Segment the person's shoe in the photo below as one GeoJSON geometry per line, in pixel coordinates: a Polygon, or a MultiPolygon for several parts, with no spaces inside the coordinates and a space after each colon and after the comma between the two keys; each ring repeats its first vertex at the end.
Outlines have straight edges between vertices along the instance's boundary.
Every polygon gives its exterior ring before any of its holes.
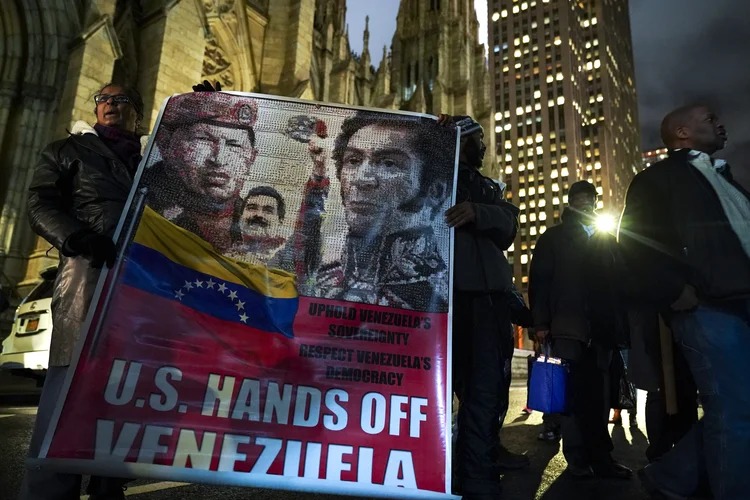
{"type": "Polygon", "coordinates": [[[613,460],[605,464],[599,464],[592,467],[594,473],[597,477],[617,479],[630,479],[633,475],[633,471],[627,467],[613,460]]]}
{"type": "MultiPolygon", "coordinates": [[[[89,500],[125,500],[125,491],[127,490],[127,486],[116,487],[116,485],[108,484],[106,486],[99,483],[98,486],[90,484],[87,490],[89,493],[89,500]]],[[[103,478],[96,478],[102,481],[112,481],[112,478],[101,479],[103,478]]]]}
{"type": "Polygon", "coordinates": [[[509,469],[511,470],[524,468],[530,465],[529,458],[523,454],[516,454],[511,452],[501,445],[499,451],[498,466],[503,469],[509,469]]]}
{"type": "Polygon", "coordinates": [[[560,433],[553,430],[545,430],[541,432],[540,432],[538,436],[538,440],[543,441],[556,441],[560,439],[560,433]]]}
{"type": "Polygon", "coordinates": [[[534,411],[526,406],[521,410],[522,415],[528,415],[532,414],[532,412],[534,411]]]}
{"type": "Polygon", "coordinates": [[[125,500],[124,487],[123,490],[119,491],[104,493],[96,493],[89,496],[89,500],[125,500]]]}
{"type": "Polygon", "coordinates": [[[633,413],[629,414],[629,423],[631,427],[637,427],[638,423],[637,422],[637,414],[631,414],[633,413]]]}
{"type": "Polygon", "coordinates": [[[595,477],[594,471],[590,466],[586,465],[578,465],[569,463],[566,470],[573,478],[580,479],[587,479],[595,477]]]}
{"type": "Polygon", "coordinates": [[[648,477],[645,468],[638,470],[637,475],[641,483],[650,496],[651,500],[688,500],[688,498],[661,488],[648,477]]]}

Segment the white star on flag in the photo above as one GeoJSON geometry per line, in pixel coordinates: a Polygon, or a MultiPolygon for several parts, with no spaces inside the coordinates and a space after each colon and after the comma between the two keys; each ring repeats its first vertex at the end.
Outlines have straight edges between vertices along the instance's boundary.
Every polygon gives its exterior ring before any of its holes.
{"type": "Polygon", "coordinates": [[[184,295],[184,293],[180,290],[176,290],[175,293],[175,298],[176,298],[181,301],[184,295]]]}
{"type": "Polygon", "coordinates": [[[198,288],[202,288],[204,282],[197,279],[196,278],[195,285],[198,288]]]}
{"type": "Polygon", "coordinates": [[[229,296],[230,300],[231,298],[232,300],[237,298],[237,295],[235,291],[230,291],[229,296]]]}
{"type": "Polygon", "coordinates": [[[185,281],[184,289],[189,290],[193,288],[193,284],[189,281],[185,281]]]}
{"type": "Polygon", "coordinates": [[[237,304],[234,304],[237,306],[238,310],[243,310],[245,302],[243,302],[238,300],[237,304]]]}
{"type": "Polygon", "coordinates": [[[248,318],[248,316],[243,313],[244,314],[240,314],[240,320],[244,323],[246,323],[248,318]]]}
{"type": "Polygon", "coordinates": [[[221,282],[218,286],[218,291],[222,293],[227,290],[227,287],[222,283],[221,282]]]}
{"type": "Polygon", "coordinates": [[[212,279],[209,279],[206,283],[207,288],[212,289],[214,288],[215,282],[214,283],[212,279]]]}

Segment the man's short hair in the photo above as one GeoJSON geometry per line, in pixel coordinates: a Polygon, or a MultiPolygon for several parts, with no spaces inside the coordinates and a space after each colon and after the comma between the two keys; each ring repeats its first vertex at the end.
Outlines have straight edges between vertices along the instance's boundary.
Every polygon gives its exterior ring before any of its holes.
{"type": "Polygon", "coordinates": [[[578,181],[571,185],[568,192],[568,200],[579,194],[585,194],[593,196],[594,198],[598,198],[598,193],[595,186],[591,183],[587,181],[578,181]]]}
{"type": "Polygon", "coordinates": [[[454,154],[455,136],[449,136],[448,129],[441,127],[432,119],[407,116],[403,118],[376,112],[359,111],[354,115],[346,119],[342,125],[341,130],[335,141],[334,148],[332,155],[336,168],[336,176],[340,180],[345,152],[352,136],[365,127],[372,126],[395,129],[410,132],[412,137],[412,146],[421,160],[422,168],[420,174],[420,197],[426,196],[431,185],[441,183],[449,184],[453,176],[455,158],[454,154]]]}
{"type": "Polygon", "coordinates": [[[684,105],[675,109],[666,115],[662,121],[660,129],[660,133],[662,141],[668,148],[673,149],[678,139],[676,133],[677,129],[688,124],[693,116],[695,110],[700,108],[709,107],[704,103],[697,103],[684,105]]]}
{"type": "Polygon", "coordinates": [[[259,186],[251,189],[243,200],[242,208],[243,212],[250,198],[261,196],[273,197],[277,203],[277,214],[280,222],[283,222],[285,215],[285,202],[281,194],[274,188],[270,186],[259,186]]]}

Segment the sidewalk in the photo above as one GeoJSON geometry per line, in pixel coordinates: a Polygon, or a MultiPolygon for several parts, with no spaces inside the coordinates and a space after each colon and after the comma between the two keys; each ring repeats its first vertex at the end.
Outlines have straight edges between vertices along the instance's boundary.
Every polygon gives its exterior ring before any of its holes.
{"type": "MultiPolygon", "coordinates": [[[[648,496],[635,477],[629,481],[596,479],[586,480],[574,480],[564,473],[566,463],[561,451],[561,444],[538,441],[537,436],[542,427],[542,414],[535,412],[528,416],[520,414],[526,399],[525,377],[521,387],[514,387],[510,394],[510,406],[501,435],[501,440],[506,447],[517,453],[527,453],[532,465],[527,469],[507,473],[504,477],[504,498],[523,500],[646,500],[648,496]]],[[[639,426],[632,428],[627,425],[628,415],[624,415],[625,426],[609,425],[615,447],[614,458],[635,471],[646,466],[645,451],[648,444],[645,434],[644,412],[642,407],[638,416],[639,426]]],[[[639,406],[643,407],[646,397],[639,397],[639,406]]],[[[514,376],[514,385],[518,381],[514,376]]]]}

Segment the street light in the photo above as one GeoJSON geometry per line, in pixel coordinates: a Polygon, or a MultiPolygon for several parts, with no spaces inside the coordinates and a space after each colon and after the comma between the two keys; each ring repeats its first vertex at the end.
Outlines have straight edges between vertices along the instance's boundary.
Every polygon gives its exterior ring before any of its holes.
{"type": "Polygon", "coordinates": [[[617,222],[613,216],[608,214],[597,214],[595,221],[595,225],[597,230],[602,232],[613,233],[617,226],[617,222]]]}

